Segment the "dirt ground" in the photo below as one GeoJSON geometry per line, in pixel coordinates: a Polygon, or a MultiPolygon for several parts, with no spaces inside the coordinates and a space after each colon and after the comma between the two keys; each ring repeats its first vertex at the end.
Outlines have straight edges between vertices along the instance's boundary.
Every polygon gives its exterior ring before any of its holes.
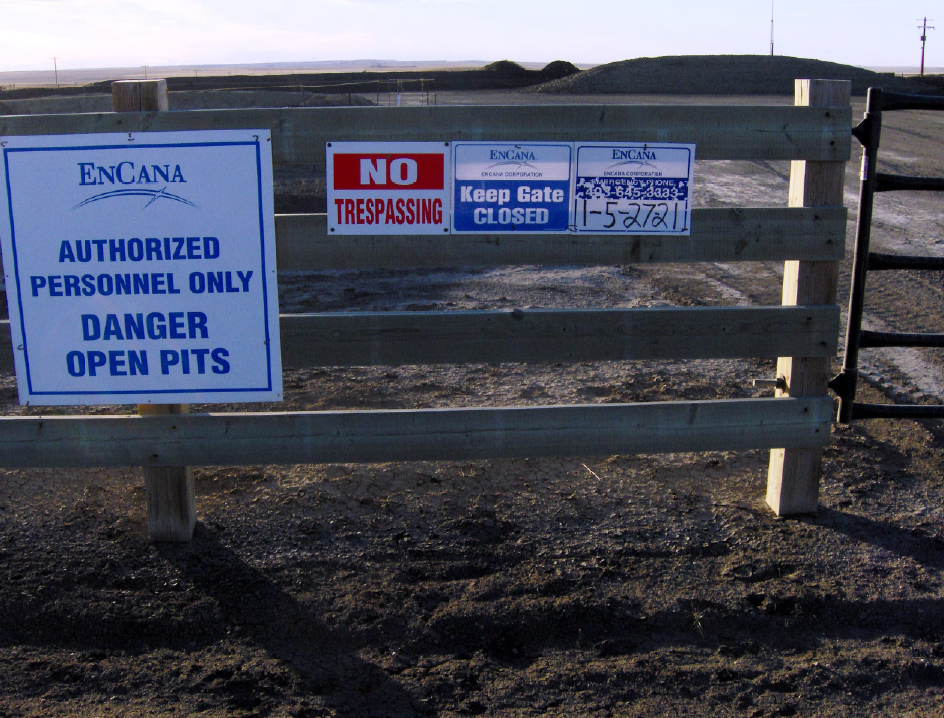
{"type": "MultiPolygon", "coordinates": [[[[0,485],[0,716],[294,716],[814,716],[944,716],[944,425],[937,421],[869,421],[835,429],[826,454],[819,513],[780,521],[765,507],[766,451],[492,461],[196,469],[200,522],[191,545],[154,545],[148,541],[141,476],[137,470],[3,470],[0,485]]],[[[291,274],[279,278],[282,311],[758,304],[779,304],[782,265],[709,265],[291,274]]],[[[760,396],[750,379],[774,377],[774,362],[746,360],[326,369],[287,372],[285,409],[471,406],[760,396]]],[[[944,285],[936,274],[887,272],[870,276],[869,326],[943,332],[944,285]]],[[[863,351],[864,398],[875,401],[933,401],[944,394],[944,363],[937,354],[915,350],[863,351]]],[[[701,206],[786,204],[788,163],[699,162],[695,192],[701,206]]],[[[944,197],[932,194],[878,197],[875,248],[939,255],[944,237],[944,197]]],[[[944,176],[944,113],[901,113],[885,118],[884,170],[944,176]]],[[[277,191],[318,201],[318,177],[277,173],[277,191]]],[[[19,414],[12,375],[0,377],[1,413],[19,414]]],[[[854,231],[858,151],[847,172],[850,242],[854,231]]],[[[847,287],[851,250],[843,267],[842,287],[847,287]]]]}

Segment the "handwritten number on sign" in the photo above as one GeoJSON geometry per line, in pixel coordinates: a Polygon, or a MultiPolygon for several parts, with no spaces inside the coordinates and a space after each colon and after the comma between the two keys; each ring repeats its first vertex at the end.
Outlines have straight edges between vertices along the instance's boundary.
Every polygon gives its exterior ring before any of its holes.
{"type": "Polygon", "coordinates": [[[611,205],[614,206],[618,203],[617,202],[611,201],[606,201],[606,215],[611,218],[609,224],[604,225],[604,228],[608,229],[614,227],[616,222],[616,217],[611,211],[611,205]]]}
{"type": "Polygon", "coordinates": [[[680,211],[684,213],[684,207],[680,209],[678,202],[629,202],[617,200],[605,200],[602,209],[590,209],[601,205],[583,198],[582,208],[582,227],[589,228],[588,221],[593,222],[593,216],[608,217],[603,225],[594,225],[602,229],[616,229],[618,220],[622,225],[622,229],[637,232],[641,230],[670,231],[678,229],[680,211]]]}

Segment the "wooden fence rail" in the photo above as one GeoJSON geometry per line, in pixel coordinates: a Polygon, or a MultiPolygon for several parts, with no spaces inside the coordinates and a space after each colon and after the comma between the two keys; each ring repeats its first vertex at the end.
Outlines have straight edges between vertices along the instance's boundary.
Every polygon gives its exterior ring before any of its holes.
{"type": "MultiPolygon", "coordinates": [[[[341,412],[290,412],[101,417],[91,416],[0,418],[0,466],[181,466],[497,458],[771,448],[768,502],[779,514],[815,509],[820,450],[828,441],[832,406],[824,382],[802,368],[827,366],[837,351],[840,312],[835,303],[835,274],[845,249],[846,211],[841,205],[841,176],[851,151],[848,83],[798,81],[797,107],[565,105],[547,106],[269,109],[0,117],[0,135],[17,135],[269,128],[275,163],[308,165],[316,173],[325,171],[325,143],[337,141],[603,141],[695,143],[698,160],[792,160],[790,207],[694,209],[691,236],[546,235],[336,236],[329,233],[325,214],[276,216],[277,263],[280,271],[426,267],[494,267],[519,264],[582,266],[663,262],[786,261],[783,306],[300,314],[279,318],[285,367],[766,357],[779,357],[788,384],[777,398],[594,405],[341,412]],[[815,192],[824,181],[830,188],[827,200],[815,192]]],[[[0,371],[13,368],[9,331],[0,325],[0,371]]]]}
{"type": "Polygon", "coordinates": [[[655,263],[813,260],[835,261],[843,258],[847,215],[845,207],[786,208],[697,208],[692,211],[692,236],[553,235],[525,233],[508,234],[422,235],[329,235],[325,214],[276,215],[277,265],[280,271],[392,268],[470,267],[488,268],[513,265],[586,266],[655,263]]]}
{"type": "Polygon", "coordinates": [[[698,160],[789,160],[846,161],[851,153],[851,107],[733,106],[549,105],[545,106],[462,106],[299,108],[18,116],[0,116],[0,135],[66,134],[223,129],[271,129],[273,162],[309,165],[324,172],[326,141],[430,141],[479,140],[502,141],[611,141],[695,143],[698,160]]]}
{"type": "Polygon", "coordinates": [[[298,270],[442,267],[490,267],[526,264],[584,266],[649,263],[815,260],[839,260],[844,255],[847,212],[845,207],[785,208],[697,208],[692,211],[692,236],[551,235],[522,233],[437,236],[410,236],[330,235],[325,214],[276,215],[276,228],[279,271],[298,270]]]}
{"type": "MultiPolygon", "coordinates": [[[[610,361],[614,360],[727,358],[774,358],[787,354],[808,357],[832,357],[836,354],[840,312],[838,306],[722,307],[578,310],[510,310],[442,312],[377,312],[280,315],[282,362],[284,367],[405,365],[455,363],[610,361]]],[[[0,371],[14,371],[12,347],[7,320],[0,322],[0,371]]]]}
{"type": "Polygon", "coordinates": [[[60,417],[0,418],[0,456],[5,467],[235,465],[369,462],[598,455],[821,446],[828,443],[833,402],[825,397],[802,399],[754,399],[496,408],[364,411],[160,415],[145,417],[60,417]]]}

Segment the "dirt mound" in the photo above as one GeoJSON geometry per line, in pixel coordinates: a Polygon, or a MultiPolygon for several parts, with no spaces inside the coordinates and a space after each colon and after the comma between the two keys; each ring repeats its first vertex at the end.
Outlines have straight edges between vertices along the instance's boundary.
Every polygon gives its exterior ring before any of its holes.
{"type": "Polygon", "coordinates": [[[634,59],[611,63],[537,86],[525,91],[570,94],[702,94],[728,95],[751,94],[794,94],[794,78],[844,79],[852,81],[852,94],[863,95],[871,85],[899,91],[938,94],[943,90],[930,83],[924,83],[916,79],[896,77],[893,73],[878,73],[858,67],[810,59],[780,56],[752,55],[693,55],[634,59]]]}
{"type": "Polygon", "coordinates": [[[525,76],[530,74],[528,70],[519,64],[509,60],[501,60],[488,64],[482,68],[484,71],[497,73],[509,76],[525,76]]]}
{"type": "Polygon", "coordinates": [[[503,77],[514,78],[522,78],[539,76],[545,81],[549,81],[568,77],[581,72],[579,68],[569,61],[557,60],[549,63],[539,71],[529,70],[517,63],[506,59],[491,63],[483,67],[481,71],[495,73],[503,77]]]}
{"type": "Polygon", "coordinates": [[[573,64],[567,61],[557,60],[550,63],[540,70],[540,74],[548,78],[549,80],[563,78],[579,73],[580,69],[573,64]]]}

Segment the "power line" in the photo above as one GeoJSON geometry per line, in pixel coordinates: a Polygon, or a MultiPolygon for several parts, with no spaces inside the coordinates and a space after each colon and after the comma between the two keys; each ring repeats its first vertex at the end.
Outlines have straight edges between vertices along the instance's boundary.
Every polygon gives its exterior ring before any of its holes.
{"type": "Polygon", "coordinates": [[[926,17],[922,19],[922,25],[917,27],[923,32],[920,37],[921,43],[921,54],[920,75],[923,76],[924,74],[925,46],[926,40],[926,34],[928,29],[935,29],[934,26],[928,26],[927,23],[928,19],[926,17]]]}

